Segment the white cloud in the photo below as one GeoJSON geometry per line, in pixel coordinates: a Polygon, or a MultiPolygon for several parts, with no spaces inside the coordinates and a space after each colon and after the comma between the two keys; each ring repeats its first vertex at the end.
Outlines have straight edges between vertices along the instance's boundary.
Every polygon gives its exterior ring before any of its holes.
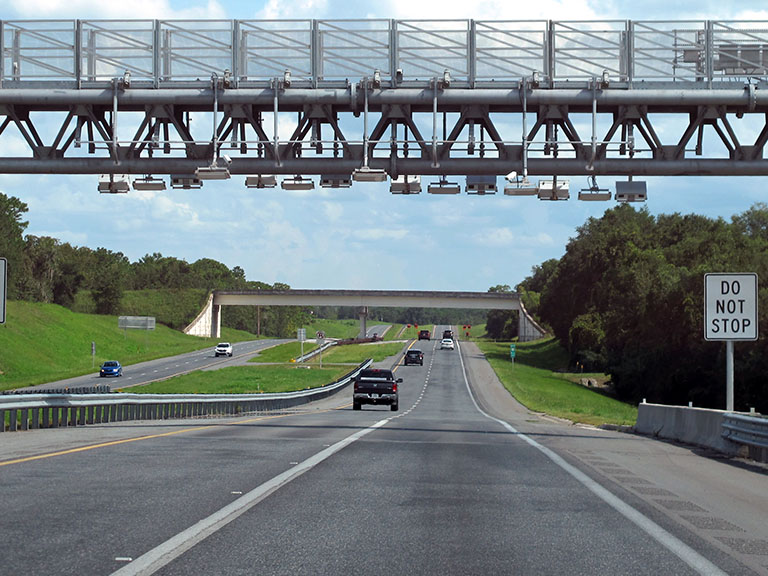
{"type": "Polygon", "coordinates": [[[255,18],[268,20],[279,19],[314,18],[324,15],[328,7],[328,0],[301,0],[297,1],[275,0],[268,0],[263,8],[255,14],[255,18]]]}
{"type": "Polygon", "coordinates": [[[328,222],[336,223],[341,220],[344,214],[344,207],[342,204],[334,202],[323,202],[323,212],[328,222]]]}
{"type": "Polygon", "coordinates": [[[421,0],[417,3],[410,0],[390,0],[383,3],[382,16],[400,19],[453,19],[462,18],[480,20],[509,20],[550,19],[555,17],[559,20],[586,20],[597,17],[589,1],[583,0],[540,0],[536,2],[511,2],[507,0],[481,0],[473,2],[445,2],[445,0],[421,0]]]}
{"type": "Polygon", "coordinates": [[[520,229],[517,232],[509,227],[489,227],[480,232],[476,232],[472,237],[473,242],[484,246],[495,247],[532,247],[549,246],[554,245],[554,239],[547,233],[543,232],[533,233],[520,229]]]}
{"type": "Polygon", "coordinates": [[[122,18],[126,19],[145,18],[172,19],[217,19],[226,17],[226,12],[222,5],[216,0],[209,0],[205,3],[198,4],[188,3],[184,9],[175,9],[171,7],[169,0],[133,0],[129,2],[105,2],[101,0],[10,0],[10,8],[23,18],[44,18],[48,19],[57,18],[122,18]]]}
{"type": "Polygon", "coordinates": [[[393,229],[372,228],[361,231],[358,239],[370,241],[389,240],[401,240],[409,236],[409,230],[401,228],[399,229],[393,229]]]}

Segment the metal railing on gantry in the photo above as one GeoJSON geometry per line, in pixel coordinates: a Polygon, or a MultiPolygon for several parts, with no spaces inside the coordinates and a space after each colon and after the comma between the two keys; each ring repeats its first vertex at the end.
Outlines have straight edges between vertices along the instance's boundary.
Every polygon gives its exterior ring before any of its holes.
{"type": "Polygon", "coordinates": [[[420,20],[365,20],[10,20],[0,21],[2,48],[0,79],[2,87],[44,86],[50,82],[80,88],[110,83],[128,71],[136,86],[169,87],[207,85],[212,74],[223,76],[226,70],[232,87],[266,87],[289,70],[293,84],[306,87],[334,87],[379,71],[381,80],[390,87],[422,85],[447,72],[455,86],[472,88],[516,82],[535,75],[542,85],[554,87],[559,82],[581,81],[604,76],[614,83],[637,88],[670,83],[706,87],[742,80],[768,80],[768,21],[542,21],[420,20]]]}

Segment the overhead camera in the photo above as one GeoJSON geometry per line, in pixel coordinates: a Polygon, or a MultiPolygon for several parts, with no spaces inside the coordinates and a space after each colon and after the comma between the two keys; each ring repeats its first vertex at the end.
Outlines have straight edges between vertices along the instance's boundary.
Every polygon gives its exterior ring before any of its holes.
{"type": "Polygon", "coordinates": [[[516,181],[517,177],[517,172],[515,171],[511,171],[504,177],[507,181],[512,183],[516,181]]]}
{"type": "Polygon", "coordinates": [[[231,157],[225,154],[226,155],[222,155],[221,157],[227,165],[231,165],[232,161],[231,157]]]}

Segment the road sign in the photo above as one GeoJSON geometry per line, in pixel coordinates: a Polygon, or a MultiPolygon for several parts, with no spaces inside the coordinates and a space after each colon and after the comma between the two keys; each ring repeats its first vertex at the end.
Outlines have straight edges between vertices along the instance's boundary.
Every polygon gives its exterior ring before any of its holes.
{"type": "Polygon", "coordinates": [[[304,342],[306,339],[306,330],[305,328],[301,328],[297,330],[297,338],[300,342],[304,342]]]}
{"type": "Polygon", "coordinates": [[[516,354],[516,345],[514,344],[510,344],[510,358],[513,359],[515,358],[516,354]]]}
{"type": "Polygon", "coordinates": [[[712,341],[746,341],[758,339],[758,312],[757,308],[758,282],[757,274],[752,273],[734,274],[713,273],[705,275],[705,340],[712,341]]]}
{"type": "Polygon", "coordinates": [[[131,329],[154,330],[156,327],[156,318],[147,316],[118,316],[118,329],[131,329]]]}
{"type": "Polygon", "coordinates": [[[0,324],[4,324],[6,316],[6,304],[7,282],[7,259],[0,257],[0,324]]]}

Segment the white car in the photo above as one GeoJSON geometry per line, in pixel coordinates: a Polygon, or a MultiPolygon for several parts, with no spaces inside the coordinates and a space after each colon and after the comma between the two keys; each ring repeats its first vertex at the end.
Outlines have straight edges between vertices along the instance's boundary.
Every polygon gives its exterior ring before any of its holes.
{"type": "Polygon", "coordinates": [[[215,348],[215,357],[222,356],[227,356],[231,357],[233,354],[233,348],[231,344],[227,342],[217,343],[217,345],[215,348]]]}
{"type": "Polygon", "coordinates": [[[440,349],[447,349],[454,350],[455,348],[454,341],[451,339],[445,338],[441,340],[440,349]]]}

